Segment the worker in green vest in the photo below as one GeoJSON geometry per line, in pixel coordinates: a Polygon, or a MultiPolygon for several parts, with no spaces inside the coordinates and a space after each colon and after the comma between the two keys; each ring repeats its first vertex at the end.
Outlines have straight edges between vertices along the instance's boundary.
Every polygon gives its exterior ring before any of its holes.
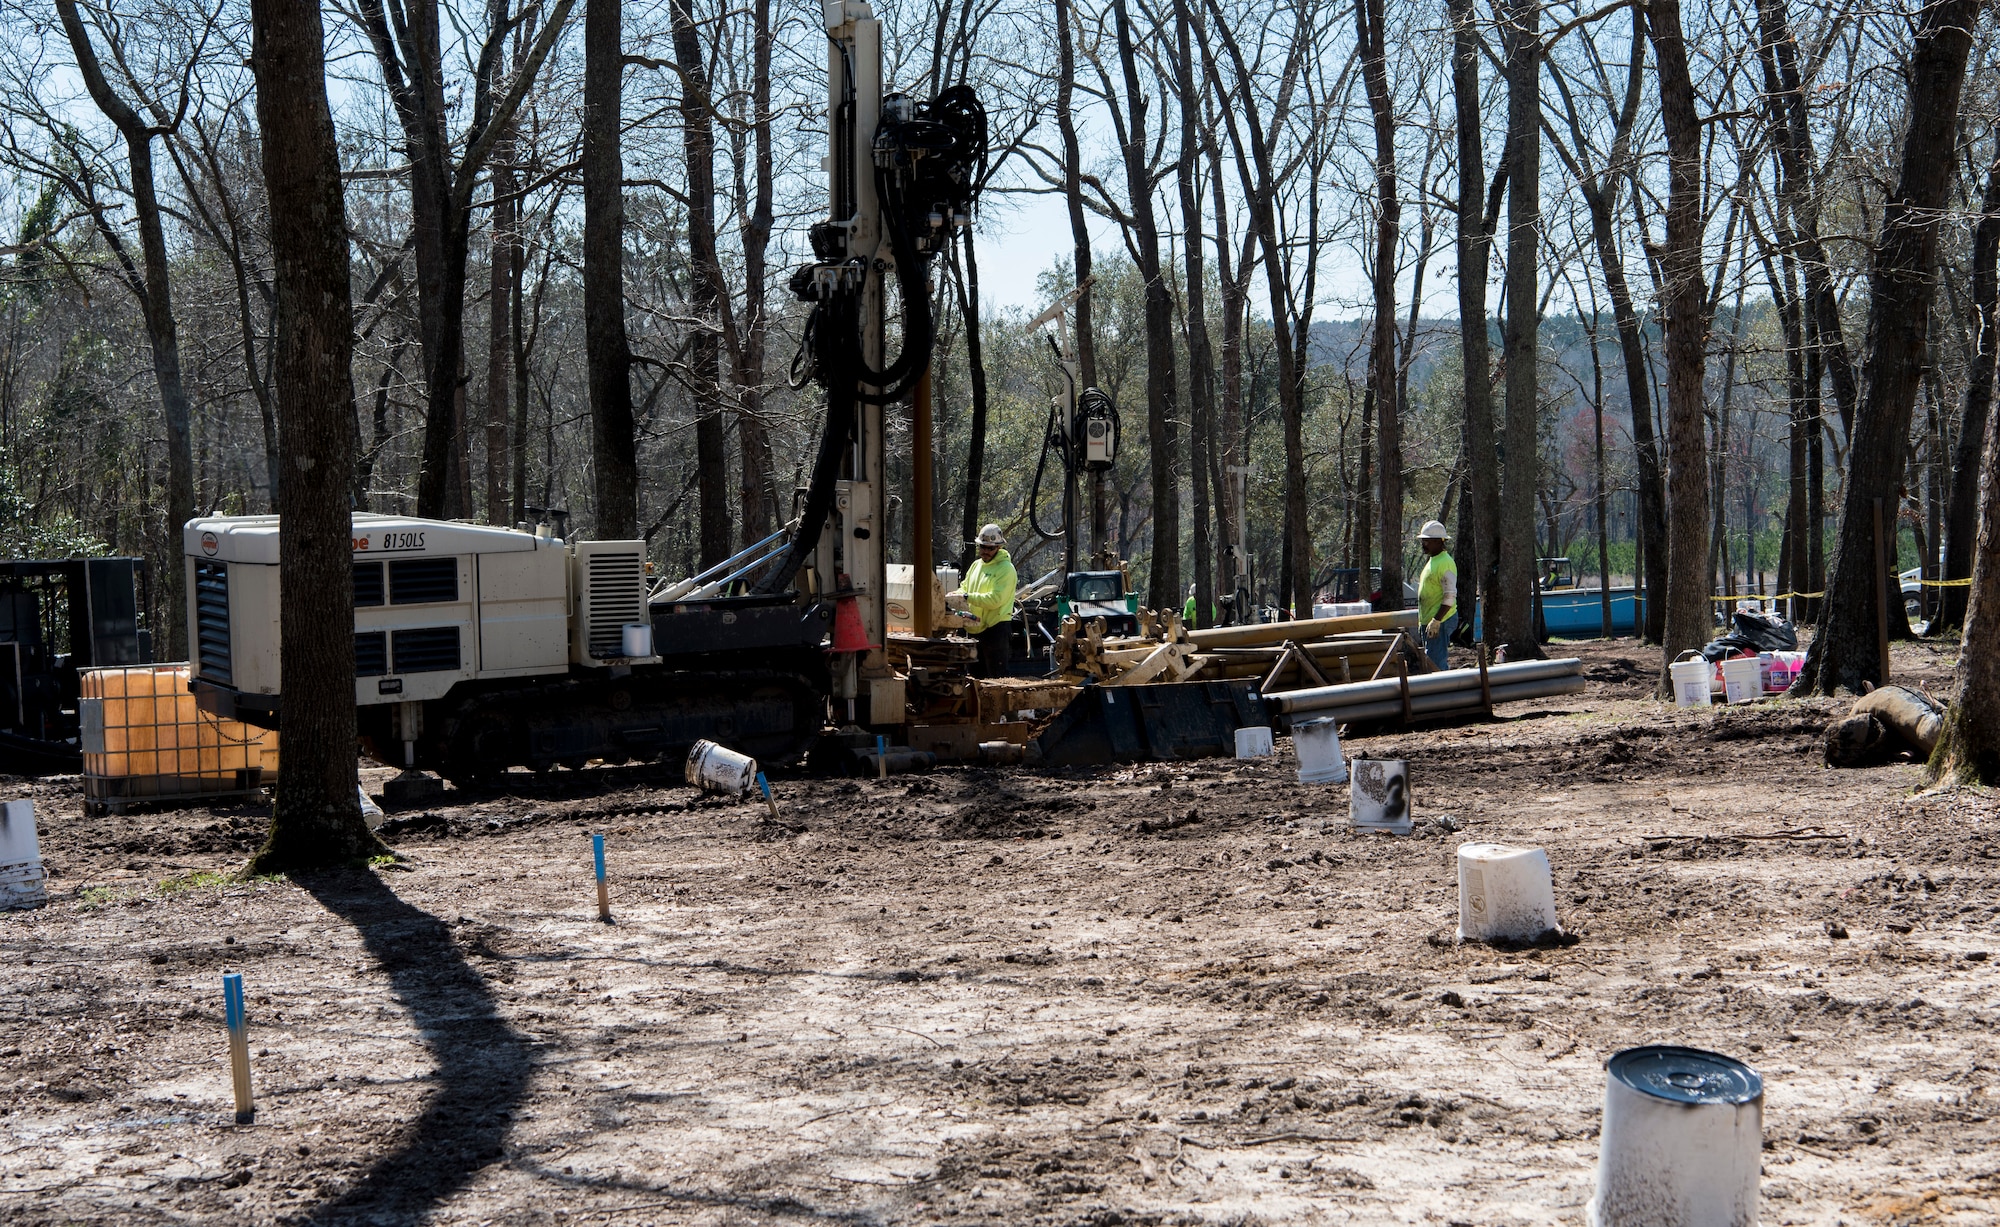
{"type": "Polygon", "coordinates": [[[1183,609],[1183,623],[1186,629],[1193,630],[1197,628],[1196,620],[1197,612],[1195,585],[1190,585],[1183,609]]]}
{"type": "Polygon", "coordinates": [[[1435,519],[1425,523],[1420,530],[1420,544],[1427,559],[1418,580],[1418,611],[1428,657],[1438,669],[1447,668],[1447,645],[1459,622],[1457,606],[1457,574],[1455,562],[1445,549],[1447,537],[1445,526],[1435,519]]]}
{"type": "Polygon", "coordinates": [[[969,628],[978,645],[977,675],[984,678],[1004,677],[1010,655],[1017,586],[1017,575],[998,524],[986,524],[973,543],[979,554],[964,576],[961,587],[945,595],[949,606],[964,610],[975,620],[969,628]]]}

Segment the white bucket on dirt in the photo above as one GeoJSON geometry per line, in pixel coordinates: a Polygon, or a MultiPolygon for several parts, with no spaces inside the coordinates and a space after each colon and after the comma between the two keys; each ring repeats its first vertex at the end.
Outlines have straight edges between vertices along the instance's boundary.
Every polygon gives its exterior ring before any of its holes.
{"type": "Polygon", "coordinates": [[[32,800],[21,799],[0,803],[0,865],[13,865],[40,861],[36,818],[32,800]]]}
{"type": "Polygon", "coordinates": [[[1460,941],[1531,941],[1558,927],[1550,864],[1545,850],[1513,847],[1494,843],[1466,843],[1457,849],[1460,913],[1458,936],[1460,941]]]}
{"type": "Polygon", "coordinates": [[[47,903],[44,882],[46,875],[44,867],[38,862],[0,866],[0,911],[35,908],[47,903]]]}
{"type": "Polygon", "coordinates": [[[1711,665],[1704,659],[1697,657],[1691,660],[1677,660],[1670,665],[1670,676],[1674,690],[1676,705],[1680,707],[1709,706],[1711,699],[1711,665]]]}
{"type": "Polygon", "coordinates": [[[697,740],[690,748],[685,771],[686,781],[702,790],[740,796],[753,787],[758,770],[755,760],[708,740],[697,740]]]}
{"type": "Polygon", "coordinates": [[[1410,800],[1408,793],[1406,761],[1400,760],[1357,758],[1353,764],[1350,797],[1350,817],[1353,828],[1358,831],[1386,831],[1400,835],[1410,834],[1412,827],[1410,800]]]}
{"type": "Polygon", "coordinates": [[[24,799],[0,803],[0,910],[38,907],[47,901],[43,884],[46,875],[40,859],[35,812],[32,801],[24,799]]]}
{"type": "Polygon", "coordinates": [[[653,655],[653,627],[648,623],[635,622],[622,624],[622,651],[624,656],[636,658],[649,657],[653,655]]]}
{"type": "Polygon", "coordinates": [[[1239,727],[1235,732],[1236,756],[1239,760],[1266,757],[1272,755],[1274,751],[1272,731],[1268,726],[1239,727]]]}
{"type": "Polygon", "coordinates": [[[1726,702],[1731,705],[1757,701],[1762,698],[1764,690],[1760,660],[1754,656],[1723,660],[1721,666],[1726,702]]]}
{"type": "Polygon", "coordinates": [[[1339,783],[1348,779],[1348,772],[1341,752],[1337,721],[1331,718],[1319,718],[1292,724],[1292,734],[1299,763],[1297,774],[1300,783],[1339,783]]]}
{"type": "Polygon", "coordinates": [[[1589,1227],[1700,1227],[1756,1223],[1758,1214],[1763,1088],[1761,1077],[1747,1065],[1721,1054],[1673,1046],[1649,1046],[1621,1051],[1609,1058],[1596,1191],[1585,1212],[1589,1227]]]}

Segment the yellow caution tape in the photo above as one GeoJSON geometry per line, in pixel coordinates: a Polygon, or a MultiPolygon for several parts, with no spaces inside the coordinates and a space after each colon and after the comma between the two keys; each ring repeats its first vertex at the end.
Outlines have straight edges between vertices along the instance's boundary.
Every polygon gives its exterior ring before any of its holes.
{"type": "MultiPolygon", "coordinates": [[[[1788,592],[1767,596],[1751,593],[1732,596],[1711,596],[1711,602],[1724,604],[1741,601],[1771,601],[1792,598],[1818,599],[1826,596],[1825,591],[1817,592],[1788,592]]],[[[1941,588],[1969,587],[1973,581],[1969,578],[1949,580],[1924,580],[1912,581],[1924,587],[1941,588]]]]}

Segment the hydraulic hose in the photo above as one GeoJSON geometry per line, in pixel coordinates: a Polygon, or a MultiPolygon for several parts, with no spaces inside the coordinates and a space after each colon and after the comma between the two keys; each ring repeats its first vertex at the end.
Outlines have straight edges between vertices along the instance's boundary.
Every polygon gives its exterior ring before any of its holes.
{"type": "Polygon", "coordinates": [[[888,229],[902,300],[903,337],[899,354],[881,371],[871,367],[856,335],[852,358],[859,383],[883,389],[875,393],[856,388],[856,397],[869,404],[886,404],[899,399],[913,388],[916,380],[929,365],[934,341],[934,327],[925,264],[908,229],[904,201],[895,177],[886,168],[877,168],[876,187],[888,229]]]}
{"type": "MultiPolygon", "coordinates": [[[[806,556],[816,548],[823,528],[831,509],[843,457],[854,430],[856,404],[851,381],[837,376],[828,380],[828,405],[827,418],[797,533],[779,565],[760,581],[755,590],[762,595],[783,592],[797,574],[806,556]]],[[[819,339],[825,350],[841,348],[844,337],[823,335],[843,331],[837,326],[823,330],[819,339]]],[[[830,312],[829,317],[838,319],[840,312],[830,312]]]]}

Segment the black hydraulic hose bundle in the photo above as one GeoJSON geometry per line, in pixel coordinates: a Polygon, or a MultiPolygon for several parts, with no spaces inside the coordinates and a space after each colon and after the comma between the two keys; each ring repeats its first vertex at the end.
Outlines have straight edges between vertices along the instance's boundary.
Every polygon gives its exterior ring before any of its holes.
{"type": "Polygon", "coordinates": [[[791,278],[792,292],[812,305],[790,372],[793,389],[815,380],[828,390],[828,414],[797,534],[781,563],[756,586],[760,594],[783,592],[817,544],[832,504],[844,454],[856,431],[861,404],[888,404],[908,395],[930,365],[936,340],[927,265],[958,227],[968,223],[987,164],[987,124],[984,108],[969,86],[953,86],[925,104],[892,95],[884,98],[883,119],[874,138],[875,188],[898,280],[903,341],[895,360],[876,370],[864,350],[863,291],[874,253],[848,251],[848,224],[838,216],[855,208],[851,150],[855,149],[853,67],[842,49],[849,88],[839,107],[833,153],[841,169],[833,221],[813,226],[812,241],[818,262],[800,267],[791,278]]]}

